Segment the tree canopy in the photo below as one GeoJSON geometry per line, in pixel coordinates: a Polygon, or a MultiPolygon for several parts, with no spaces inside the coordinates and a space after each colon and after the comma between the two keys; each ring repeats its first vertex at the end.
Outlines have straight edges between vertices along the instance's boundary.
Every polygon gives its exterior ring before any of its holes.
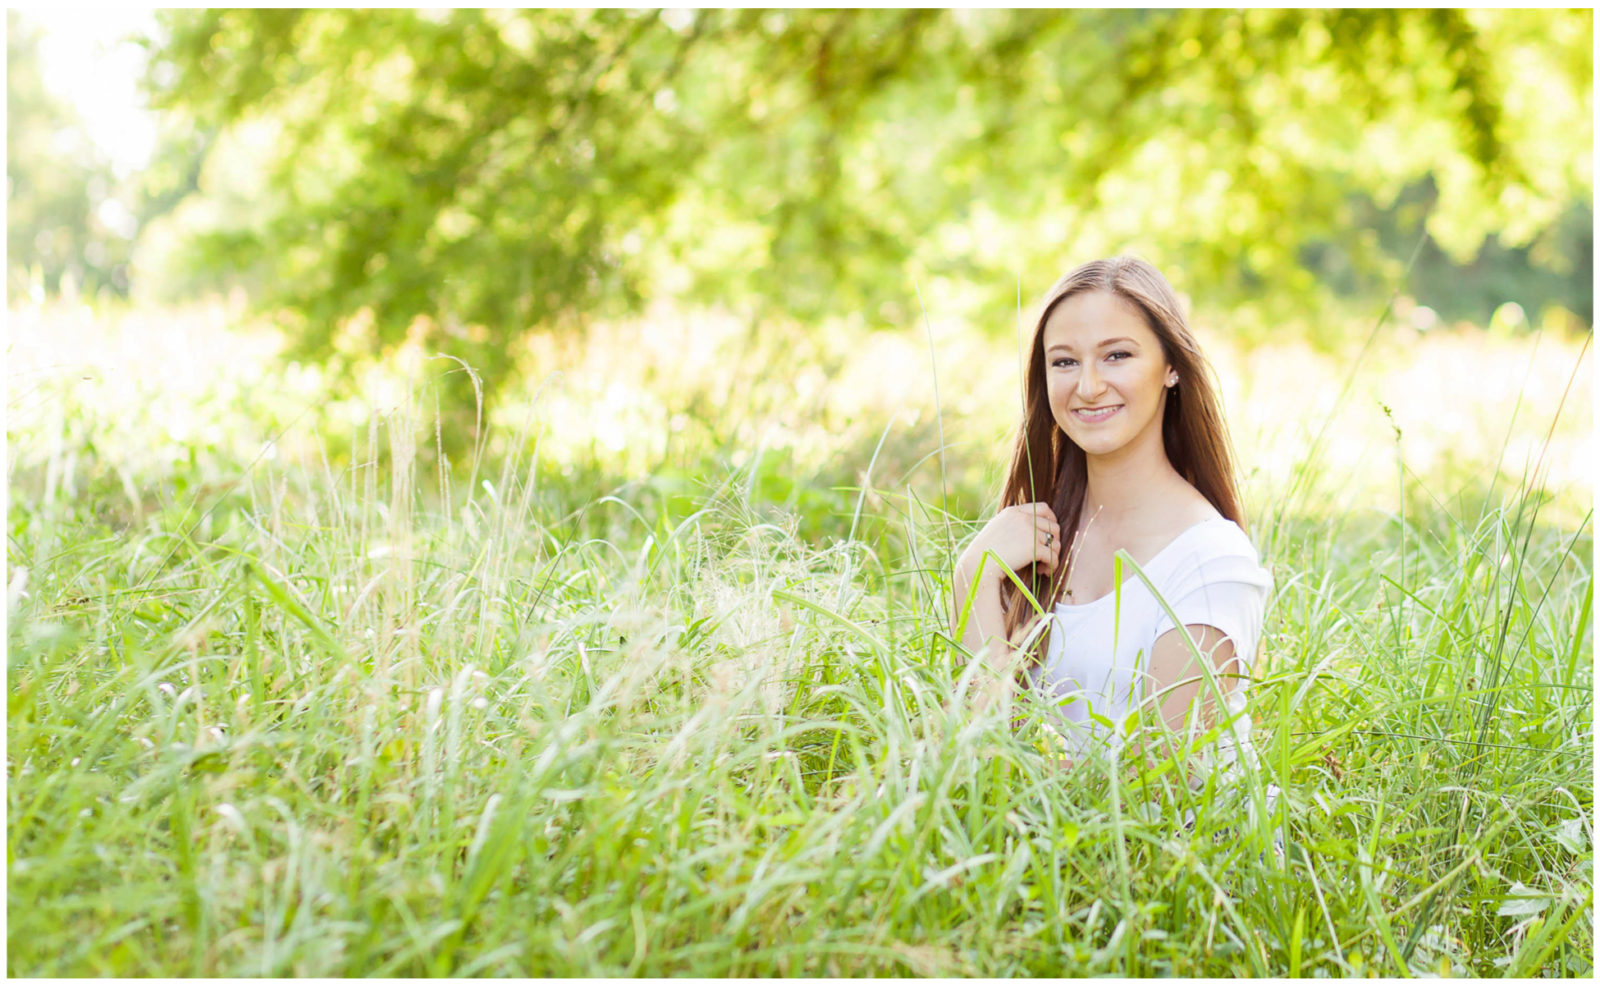
{"type": "Polygon", "coordinates": [[[1457,261],[1469,260],[1490,235],[1508,247],[1532,245],[1592,191],[1592,11],[1420,10],[701,10],[212,10],[166,12],[150,66],[156,105],[183,112],[201,129],[222,131],[198,183],[210,207],[187,221],[200,230],[194,255],[215,269],[247,273],[264,305],[293,314],[301,352],[322,354],[354,324],[380,349],[419,336],[479,367],[493,387],[509,341],[526,331],[635,310],[659,294],[803,319],[848,316],[870,325],[904,323],[931,282],[961,285],[971,303],[1009,312],[1020,282],[1030,296],[1072,262],[1129,249],[1184,260],[1173,280],[1199,302],[1256,306],[1317,304],[1332,288],[1315,259],[1335,253],[1363,274],[1393,277],[1398,259],[1353,217],[1362,200],[1386,207],[1423,179],[1438,191],[1425,217],[1430,238],[1457,261]]]}

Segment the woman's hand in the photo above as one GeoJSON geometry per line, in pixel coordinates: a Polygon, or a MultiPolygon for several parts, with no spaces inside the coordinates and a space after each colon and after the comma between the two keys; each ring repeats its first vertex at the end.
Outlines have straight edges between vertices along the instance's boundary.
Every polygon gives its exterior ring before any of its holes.
{"type": "MultiPolygon", "coordinates": [[[[1037,563],[1043,565],[1045,571],[1053,571],[1062,556],[1062,540],[1060,526],[1051,508],[1042,501],[1008,507],[998,512],[980,531],[958,563],[969,578],[976,573],[984,554],[991,551],[1013,571],[1020,571],[1028,565],[1037,563]]],[[[1003,569],[991,559],[983,568],[983,582],[997,582],[1005,577],[1003,569]]]]}
{"type": "Polygon", "coordinates": [[[961,643],[971,652],[979,655],[988,669],[973,695],[978,707],[998,706],[1008,715],[1020,656],[1006,640],[1001,587],[1007,565],[1014,572],[1040,563],[1046,571],[1053,571],[1061,556],[1060,529],[1052,510],[1045,503],[1030,503],[1006,508],[997,513],[980,531],[956,565],[953,592],[952,632],[960,634],[961,643]],[[1001,563],[992,558],[984,561],[986,553],[993,553],[1001,563]],[[976,577],[981,565],[982,578],[976,577]]]}

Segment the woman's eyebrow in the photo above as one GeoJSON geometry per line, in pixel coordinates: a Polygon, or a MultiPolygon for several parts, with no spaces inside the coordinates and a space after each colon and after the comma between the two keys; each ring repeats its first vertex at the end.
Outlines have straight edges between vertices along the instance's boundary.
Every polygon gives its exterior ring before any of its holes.
{"type": "MultiPolygon", "coordinates": [[[[1120,343],[1137,344],[1137,342],[1131,338],[1127,337],[1116,337],[1107,339],[1098,342],[1098,347],[1102,348],[1113,344],[1120,343]]],[[[1074,347],[1066,343],[1058,343],[1049,347],[1046,351],[1053,351],[1060,350],[1069,351],[1074,351],[1074,347]]]]}

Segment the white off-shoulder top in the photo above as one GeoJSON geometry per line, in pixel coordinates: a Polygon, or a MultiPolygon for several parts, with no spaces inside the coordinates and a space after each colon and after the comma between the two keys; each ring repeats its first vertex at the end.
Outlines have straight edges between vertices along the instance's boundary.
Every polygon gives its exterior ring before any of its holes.
{"type": "MultiPolygon", "coordinates": [[[[1059,730],[1074,752],[1102,742],[1121,743],[1121,727],[1130,710],[1145,697],[1147,658],[1156,640],[1176,625],[1132,568],[1124,565],[1122,585],[1107,596],[1079,605],[1060,604],[1054,608],[1046,656],[1031,670],[1032,685],[1059,709],[1059,730]]],[[[1273,583],[1248,536],[1233,522],[1218,516],[1185,529],[1141,568],[1177,616],[1177,625],[1210,625],[1229,637],[1247,674],[1257,655],[1266,601],[1273,583]]],[[[1235,743],[1244,741],[1250,724],[1243,713],[1247,680],[1234,680],[1227,701],[1235,743]]]]}

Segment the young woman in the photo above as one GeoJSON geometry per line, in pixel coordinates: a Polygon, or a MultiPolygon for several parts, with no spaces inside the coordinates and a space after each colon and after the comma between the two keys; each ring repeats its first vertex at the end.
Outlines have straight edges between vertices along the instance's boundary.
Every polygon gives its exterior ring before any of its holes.
{"type": "MultiPolygon", "coordinates": [[[[1231,715],[1243,709],[1242,680],[1255,656],[1271,580],[1245,532],[1226,434],[1210,372],[1170,285],[1154,267],[1138,259],[1123,257],[1086,263],[1056,282],[1044,300],[1034,332],[1025,383],[1024,413],[999,512],[984,526],[957,563],[954,581],[956,627],[972,599],[961,640],[989,666],[983,701],[1008,701],[1013,680],[1039,691],[1060,708],[1068,739],[1080,750],[1094,737],[1097,720],[1119,724],[1132,708],[1151,698],[1169,727],[1179,731],[1214,718],[1214,695],[1225,694],[1231,715]],[[1013,570],[1050,618],[1044,620],[1004,571],[1013,570]],[[1117,581],[1119,550],[1133,559],[1161,599],[1124,563],[1117,581]],[[1209,664],[1209,676],[1196,660],[1197,653],[1209,664]]],[[[1101,729],[1112,742],[1121,732],[1101,729]]]]}

